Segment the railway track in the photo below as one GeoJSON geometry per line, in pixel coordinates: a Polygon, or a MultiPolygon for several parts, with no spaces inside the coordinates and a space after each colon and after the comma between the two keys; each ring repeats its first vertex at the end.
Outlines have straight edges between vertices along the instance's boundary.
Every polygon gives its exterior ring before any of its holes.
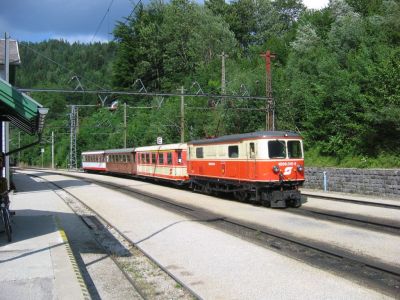
{"type": "Polygon", "coordinates": [[[315,218],[320,220],[324,220],[357,227],[376,231],[384,233],[388,233],[394,235],[400,235],[400,223],[396,223],[391,221],[380,218],[363,216],[355,214],[344,213],[346,212],[325,210],[303,206],[303,207],[297,209],[289,208],[285,210],[289,213],[309,217],[315,218]]]}
{"type": "MultiPolygon", "coordinates": [[[[87,182],[114,189],[132,196],[148,203],[179,213],[192,219],[200,220],[215,228],[234,234],[284,255],[295,258],[313,266],[323,269],[327,269],[339,275],[356,281],[363,284],[376,288],[386,294],[393,296],[397,296],[400,291],[400,268],[384,263],[375,258],[357,255],[349,251],[316,241],[299,238],[288,233],[249,222],[240,221],[221,215],[217,215],[205,209],[190,205],[184,205],[166,197],[143,192],[120,184],[101,181],[93,179],[83,178],[79,175],[55,173],[58,174],[78,178],[87,182]]],[[[312,212],[308,211],[307,214],[319,215],[323,215],[323,212],[312,212]]],[[[185,287],[184,283],[170,274],[175,280],[185,287]]],[[[369,224],[372,226],[380,226],[383,224],[369,224]]],[[[398,230],[398,226],[394,226],[391,230],[398,230]]],[[[156,260],[149,255],[149,257],[157,263],[156,260]]],[[[329,216],[336,218],[342,218],[337,216],[329,216]]],[[[355,222],[355,220],[346,220],[348,221],[355,222]]],[[[365,222],[361,220],[356,220],[360,222],[365,222]]]]}
{"type": "Polygon", "coordinates": [[[318,194],[318,195],[311,193],[309,193],[302,191],[302,195],[314,198],[329,200],[339,202],[351,203],[354,204],[366,206],[373,206],[377,207],[395,209],[400,210],[400,205],[391,204],[372,201],[364,201],[353,199],[344,198],[318,194]]]}

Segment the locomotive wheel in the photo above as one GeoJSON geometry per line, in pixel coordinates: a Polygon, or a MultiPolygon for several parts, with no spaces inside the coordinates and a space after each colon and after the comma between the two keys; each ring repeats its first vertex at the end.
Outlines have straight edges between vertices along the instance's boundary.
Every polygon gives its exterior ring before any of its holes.
{"type": "Polygon", "coordinates": [[[235,199],[236,199],[241,202],[248,202],[249,198],[250,198],[250,194],[248,192],[244,191],[238,191],[234,192],[234,195],[235,199]]]}
{"type": "Polygon", "coordinates": [[[294,199],[296,200],[292,200],[291,199],[290,206],[294,208],[298,208],[301,207],[302,203],[301,199],[294,199]]]}
{"type": "Polygon", "coordinates": [[[209,184],[205,184],[207,185],[203,185],[202,188],[201,192],[204,194],[209,195],[213,194],[212,193],[212,190],[210,189],[209,184]]]}
{"type": "Polygon", "coordinates": [[[262,203],[263,206],[266,207],[271,207],[271,202],[268,200],[263,200],[262,203]]]}

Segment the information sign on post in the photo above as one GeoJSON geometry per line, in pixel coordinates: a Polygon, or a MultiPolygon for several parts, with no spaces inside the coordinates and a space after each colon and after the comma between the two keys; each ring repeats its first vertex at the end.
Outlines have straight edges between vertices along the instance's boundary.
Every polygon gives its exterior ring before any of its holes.
{"type": "Polygon", "coordinates": [[[162,145],[163,139],[162,141],[162,137],[157,137],[157,145],[162,145]]]}

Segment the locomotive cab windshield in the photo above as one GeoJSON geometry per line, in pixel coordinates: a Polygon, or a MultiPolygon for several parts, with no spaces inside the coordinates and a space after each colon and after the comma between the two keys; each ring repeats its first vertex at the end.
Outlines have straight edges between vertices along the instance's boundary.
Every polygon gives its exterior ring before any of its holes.
{"type": "Polygon", "coordinates": [[[302,150],[301,142],[298,140],[291,140],[287,141],[283,140],[271,140],[269,141],[268,142],[268,155],[270,159],[283,159],[287,158],[292,159],[301,158],[303,157],[302,150]]]}

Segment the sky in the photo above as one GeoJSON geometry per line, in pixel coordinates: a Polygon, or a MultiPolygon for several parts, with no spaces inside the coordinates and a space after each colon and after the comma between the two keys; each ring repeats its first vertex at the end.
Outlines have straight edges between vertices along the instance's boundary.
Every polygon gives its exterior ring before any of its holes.
{"type": "MultiPolygon", "coordinates": [[[[7,32],[11,37],[20,41],[28,41],[37,42],[49,39],[62,39],[72,42],[78,41],[82,43],[95,42],[95,41],[106,42],[112,40],[112,31],[115,25],[119,21],[125,21],[124,17],[128,17],[138,0],[39,0],[1,0],[0,13],[0,37],[4,37],[4,32],[7,32]]],[[[319,9],[326,6],[329,0],[303,0],[303,3],[309,8],[319,9]]]]}

